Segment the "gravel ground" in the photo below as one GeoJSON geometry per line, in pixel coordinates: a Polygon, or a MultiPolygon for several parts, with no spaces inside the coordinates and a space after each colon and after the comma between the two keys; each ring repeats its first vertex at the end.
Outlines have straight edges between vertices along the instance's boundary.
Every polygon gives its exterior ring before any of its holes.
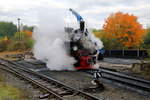
{"type": "Polygon", "coordinates": [[[104,62],[112,63],[117,64],[129,64],[127,65],[134,63],[140,63],[140,60],[136,59],[132,59],[118,58],[104,58],[103,61],[104,62]]]}
{"type": "Polygon", "coordinates": [[[132,64],[135,63],[140,63],[140,60],[134,59],[130,59],[116,58],[104,58],[104,60],[98,62],[98,64],[99,66],[108,68],[115,69],[118,71],[125,72],[129,72],[130,74],[130,69],[132,68],[132,64]]]}
{"type": "MultiPolygon", "coordinates": [[[[46,75],[54,78],[61,81],[62,82],[63,82],[68,85],[81,90],[89,87],[92,86],[91,82],[92,78],[91,76],[83,72],[71,71],[42,71],[44,72],[40,72],[46,75]]],[[[105,90],[103,91],[98,91],[94,93],[91,93],[91,94],[96,96],[100,98],[102,98],[106,100],[150,100],[150,98],[146,97],[142,95],[140,95],[134,92],[120,88],[115,87],[107,84],[104,84],[105,88],[105,90]]]]}
{"type": "MultiPolygon", "coordinates": [[[[138,66],[136,70],[134,69],[133,71],[133,63],[141,63],[141,62],[140,60],[132,59],[126,59],[112,58],[106,58],[102,61],[98,62],[98,66],[104,67],[107,68],[114,69],[123,73],[129,75],[141,78],[148,80],[150,80],[150,77],[146,70],[144,72],[144,67],[140,67],[142,68],[140,69],[138,66]],[[139,70],[141,70],[141,71],[140,73],[139,70]]],[[[144,62],[146,62],[145,60],[144,62]]]]}

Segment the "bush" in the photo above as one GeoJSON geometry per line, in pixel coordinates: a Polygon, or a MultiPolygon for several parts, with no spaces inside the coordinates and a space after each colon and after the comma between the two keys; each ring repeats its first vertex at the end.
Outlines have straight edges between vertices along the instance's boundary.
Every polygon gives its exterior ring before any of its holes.
{"type": "Polygon", "coordinates": [[[34,44],[34,40],[32,39],[28,39],[28,41],[27,39],[25,43],[26,49],[31,48],[32,48],[34,44]]]}
{"type": "Polygon", "coordinates": [[[29,38],[25,32],[16,32],[13,37],[13,40],[18,41],[23,41],[29,38]]]}
{"type": "Polygon", "coordinates": [[[8,45],[7,46],[7,50],[9,51],[13,51],[20,50],[18,51],[22,50],[26,50],[33,47],[34,41],[31,36],[29,36],[24,32],[19,32],[21,33],[18,32],[16,33],[15,34],[11,39],[12,40],[10,44],[8,45]]]}
{"type": "Polygon", "coordinates": [[[17,51],[17,50],[21,51],[24,50],[22,51],[29,49],[33,47],[34,41],[32,38],[32,36],[31,32],[25,31],[23,32],[16,32],[14,35],[14,36],[7,38],[9,37],[0,37],[0,52],[7,51],[17,51]]]}
{"type": "Polygon", "coordinates": [[[105,49],[124,49],[125,47],[115,39],[102,38],[101,41],[102,39],[103,44],[105,49]]]}
{"type": "Polygon", "coordinates": [[[20,41],[14,41],[8,45],[7,46],[7,50],[10,51],[23,50],[27,49],[26,48],[25,43],[20,41]]]}
{"type": "Polygon", "coordinates": [[[0,52],[5,51],[7,47],[7,43],[8,44],[6,41],[0,40],[0,52]]]}

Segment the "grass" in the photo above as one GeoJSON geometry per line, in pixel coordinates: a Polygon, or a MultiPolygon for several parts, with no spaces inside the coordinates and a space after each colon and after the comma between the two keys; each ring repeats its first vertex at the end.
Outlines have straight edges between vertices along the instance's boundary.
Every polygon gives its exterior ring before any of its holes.
{"type": "Polygon", "coordinates": [[[3,77],[4,76],[0,77],[0,100],[29,100],[29,98],[25,96],[26,94],[24,91],[11,85],[9,85],[5,82],[5,78],[3,77]]]}
{"type": "MultiPolygon", "coordinates": [[[[4,84],[0,84],[0,100],[21,100],[21,96],[22,94],[20,90],[14,87],[4,84]]],[[[22,100],[23,100],[23,99],[22,98],[22,100]]]]}

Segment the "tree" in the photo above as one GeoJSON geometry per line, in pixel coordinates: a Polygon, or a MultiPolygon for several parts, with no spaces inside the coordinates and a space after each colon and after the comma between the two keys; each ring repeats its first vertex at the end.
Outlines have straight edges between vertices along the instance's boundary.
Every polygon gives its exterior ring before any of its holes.
{"type": "Polygon", "coordinates": [[[32,49],[31,48],[33,47],[34,41],[32,38],[31,33],[33,32],[26,31],[22,31],[20,32],[16,32],[15,34],[11,39],[11,41],[7,47],[8,52],[9,51],[22,50],[32,49]]]}
{"type": "Polygon", "coordinates": [[[22,30],[25,31],[29,31],[33,32],[34,27],[32,26],[30,26],[24,25],[22,30]]]}
{"type": "Polygon", "coordinates": [[[118,43],[120,43],[124,46],[130,48],[137,47],[143,42],[143,38],[145,34],[145,31],[142,26],[137,20],[137,17],[133,15],[129,15],[128,13],[116,12],[118,13],[112,14],[105,20],[105,24],[103,25],[103,29],[106,34],[105,33],[105,38],[112,39],[116,39],[118,43]]]}
{"type": "Polygon", "coordinates": [[[25,40],[26,42],[26,39],[32,38],[32,32],[30,31],[19,31],[21,32],[17,32],[14,34],[14,38],[16,41],[19,40],[24,41],[25,40]]]}
{"type": "Polygon", "coordinates": [[[104,34],[103,30],[101,30],[93,29],[92,33],[98,38],[102,38],[104,34]]]}
{"type": "Polygon", "coordinates": [[[150,48],[150,29],[149,27],[146,31],[146,34],[144,40],[144,44],[143,42],[142,47],[146,48],[150,48]]]}
{"type": "Polygon", "coordinates": [[[16,31],[17,33],[17,26],[15,25],[11,22],[0,22],[0,37],[2,37],[9,36],[7,37],[13,36],[16,31]]]}

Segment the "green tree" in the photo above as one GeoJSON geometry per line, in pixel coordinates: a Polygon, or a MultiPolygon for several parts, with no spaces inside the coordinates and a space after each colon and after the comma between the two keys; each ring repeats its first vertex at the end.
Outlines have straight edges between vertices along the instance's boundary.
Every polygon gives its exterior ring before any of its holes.
{"type": "MultiPolygon", "coordinates": [[[[123,49],[123,45],[116,40],[118,39],[111,38],[113,39],[108,38],[110,39],[103,37],[101,39],[103,43],[105,49],[123,49]]],[[[124,48],[125,50],[125,47],[124,48]]]]}
{"type": "Polygon", "coordinates": [[[17,26],[11,22],[6,22],[2,21],[1,23],[0,21],[0,37],[9,36],[7,37],[13,36],[16,31],[17,33],[17,26]]]}
{"type": "Polygon", "coordinates": [[[22,30],[24,31],[28,31],[26,30],[33,32],[34,27],[32,26],[30,26],[24,25],[22,30]]]}
{"type": "Polygon", "coordinates": [[[143,48],[150,48],[150,29],[149,27],[146,31],[146,35],[144,39],[144,41],[142,45],[143,48]]]}
{"type": "Polygon", "coordinates": [[[106,33],[102,30],[101,29],[97,30],[98,29],[93,29],[93,33],[97,38],[101,38],[100,39],[103,43],[105,49],[123,49],[127,48],[125,47],[119,42],[118,42],[116,38],[108,38],[106,37],[106,33]]]}
{"type": "Polygon", "coordinates": [[[20,32],[16,32],[15,35],[10,39],[12,39],[8,46],[7,47],[8,52],[9,51],[24,50],[31,49],[33,47],[34,41],[31,36],[29,36],[26,32],[22,31],[20,32]]]}
{"type": "Polygon", "coordinates": [[[22,40],[20,41],[25,41],[28,37],[28,35],[24,32],[20,31],[22,32],[17,32],[15,33],[13,38],[14,38],[15,41],[22,40]]]}

